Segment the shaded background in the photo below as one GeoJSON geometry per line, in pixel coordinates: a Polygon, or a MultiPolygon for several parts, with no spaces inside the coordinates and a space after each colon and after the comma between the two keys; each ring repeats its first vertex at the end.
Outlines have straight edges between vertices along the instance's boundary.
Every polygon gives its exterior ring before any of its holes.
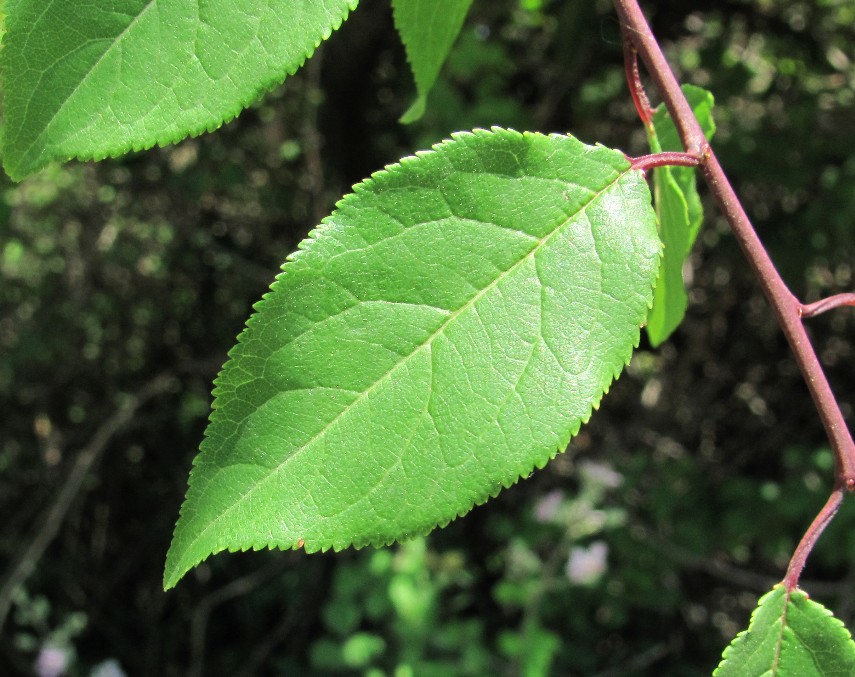
{"type": "MultiPolygon", "coordinates": [[[[353,184],[388,163],[462,129],[494,124],[573,135],[640,154],[645,142],[623,80],[618,24],[607,0],[478,0],[432,96],[425,119],[407,128],[396,123],[413,93],[411,77],[385,0],[366,0],[300,73],[220,131],[170,147],[103,162],[50,168],[18,185],[3,183],[0,207],[0,530],[0,674],[44,674],[49,659],[65,661],[69,675],[588,675],[708,675],[764,591],[782,577],[791,551],[831,489],[834,459],[786,344],[722,220],[712,208],[691,261],[693,285],[686,323],[658,352],[644,343],[587,428],[550,466],[430,537],[388,549],[319,555],[273,552],[219,555],[195,569],[168,595],[161,591],[162,564],[210,406],[210,386],[238,332],[285,257],[353,184]]],[[[852,289],[855,210],[855,8],[851,1],[731,0],[714,4],[674,0],[648,3],[648,16],[682,79],[711,89],[717,98],[715,148],[786,280],[804,301],[852,289]]],[[[807,567],[803,588],[851,625],[855,611],[855,509],[848,503],[821,541],[807,567]]],[[[852,421],[855,312],[840,310],[810,321],[819,354],[852,421]]]]}

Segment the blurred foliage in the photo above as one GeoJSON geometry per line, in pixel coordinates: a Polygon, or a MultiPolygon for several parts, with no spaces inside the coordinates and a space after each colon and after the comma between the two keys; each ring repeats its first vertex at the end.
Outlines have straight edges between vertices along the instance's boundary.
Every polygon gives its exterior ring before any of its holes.
{"type": "MultiPolygon", "coordinates": [[[[503,0],[477,3],[420,123],[404,128],[395,122],[411,99],[412,80],[386,3],[365,3],[302,71],[223,130],[171,147],[100,163],[52,168],[21,184],[0,186],[0,515],[0,584],[39,531],[77,459],[119,407],[159,373],[172,376],[176,385],[109,434],[106,446],[82,484],[58,533],[15,598],[0,637],[0,674],[34,674],[62,651],[70,674],[247,675],[695,675],[710,674],[727,642],[745,625],[757,598],[782,576],[790,553],[830,490],[834,463],[808,395],[769,311],[726,229],[712,207],[691,261],[694,280],[686,322],[658,352],[645,345],[573,445],[544,470],[430,537],[388,549],[320,555],[268,552],[216,556],[167,594],[160,589],[163,558],[209,408],[211,382],[247,316],[286,256],[352,184],[386,164],[463,128],[494,124],[561,132],[641,154],[646,140],[624,87],[618,26],[607,0],[503,0]]],[[[796,293],[809,300],[853,289],[855,182],[855,10],[850,0],[730,0],[715,4],[661,0],[646,9],[681,77],[716,94],[717,150],[757,227],[796,293]]],[[[804,587],[851,626],[855,612],[855,509],[847,502],[808,562],[804,587]]],[[[811,321],[818,351],[852,421],[855,317],[843,309],[811,321]]]]}

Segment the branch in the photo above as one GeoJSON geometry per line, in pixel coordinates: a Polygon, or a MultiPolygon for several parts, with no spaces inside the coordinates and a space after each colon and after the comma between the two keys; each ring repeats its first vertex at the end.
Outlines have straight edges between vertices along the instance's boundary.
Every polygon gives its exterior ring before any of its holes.
{"type": "Polygon", "coordinates": [[[625,34],[648,69],[677,128],[687,152],[701,157],[700,170],[742,249],[774,311],[797,361],[836,455],[838,484],[850,491],[855,490],[855,446],[839,406],[827,380],[802,322],[803,306],[788,289],[761,243],[747,215],[709,144],[651,30],[636,0],[613,0],[625,34]]]}
{"type": "MultiPolygon", "coordinates": [[[[690,106],[684,95],[636,0],[614,0],[615,7],[620,20],[624,39],[628,41],[633,52],[641,57],[649,73],[661,95],[672,118],[687,152],[702,156],[706,150],[707,142],[690,106]]],[[[627,70],[631,73],[630,88],[634,93],[639,86],[640,81],[628,65],[627,70]]],[[[630,53],[630,58],[635,59],[634,55],[630,53]]]]}
{"type": "Polygon", "coordinates": [[[15,563],[11,566],[0,589],[0,631],[11,607],[14,593],[32,573],[46,550],[57,535],[71,505],[81,488],[90,470],[115,435],[131,421],[140,407],[152,398],[165,392],[174,384],[172,376],[161,374],[147,383],[137,394],[127,397],[111,416],[102,423],[84,448],[79,451],[72,467],[52,504],[46,511],[39,527],[27,546],[23,548],[15,563]]]}

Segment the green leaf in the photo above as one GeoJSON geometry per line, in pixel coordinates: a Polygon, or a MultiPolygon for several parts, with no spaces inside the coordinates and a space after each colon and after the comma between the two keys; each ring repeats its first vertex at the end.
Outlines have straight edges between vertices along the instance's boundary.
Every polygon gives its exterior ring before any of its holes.
{"type": "Polygon", "coordinates": [[[225,550],[305,547],[306,551],[383,544],[425,533],[461,515],[542,466],[567,444],[629,359],[649,307],[661,249],[646,180],[619,151],[585,145],[573,137],[494,129],[465,133],[387,168],[356,187],[289,260],[247,324],[216,383],[214,412],[190,477],[189,489],[166,561],[165,588],[210,554],[225,550]]]}
{"type": "Polygon", "coordinates": [[[424,113],[427,97],[461,29],[473,0],[392,0],[395,24],[406,50],[408,60],[411,65],[417,88],[417,98],[401,118],[401,123],[410,123],[419,119],[424,113]]]}
{"type": "Polygon", "coordinates": [[[649,315],[646,329],[651,345],[655,347],[663,343],[679,325],[684,316],[688,300],[683,281],[683,265],[691,250],[690,231],[691,227],[686,196],[674,175],[673,166],[654,169],[653,185],[656,209],[661,237],[664,244],[663,260],[654,294],[654,304],[649,315]]]}
{"type": "MultiPolygon", "coordinates": [[[[703,219],[703,208],[696,187],[696,169],[689,167],[672,167],[667,168],[683,191],[686,199],[689,213],[690,232],[689,243],[693,244],[703,219]]],[[[714,98],[711,92],[693,85],[687,84],[681,87],[707,139],[711,140],[715,133],[716,127],[712,114],[714,98]]],[[[653,119],[657,137],[662,151],[682,151],[683,147],[676,128],[664,105],[660,105],[656,111],[653,119]]]]}
{"type": "Polygon", "coordinates": [[[16,0],[7,4],[7,31],[0,57],[4,87],[4,128],[1,140],[5,170],[17,181],[56,160],[96,159],[165,144],[217,128],[301,66],[307,57],[341,24],[358,0],[205,0],[113,0],[109,3],[47,2],[43,0],[16,0]]]}
{"type": "Polygon", "coordinates": [[[748,629],[739,634],[724,652],[722,661],[714,673],[714,677],[848,677],[855,674],[855,645],[848,630],[823,606],[810,600],[807,594],[797,589],[789,595],[781,584],[761,598],[752,616],[748,629]]]}
{"type": "MultiPolygon", "coordinates": [[[[647,324],[648,338],[654,347],[664,342],[679,325],[684,316],[688,301],[683,280],[683,266],[691,251],[703,219],[703,208],[696,187],[696,169],[687,167],[662,167],[654,170],[653,178],[656,209],[659,220],[661,237],[665,247],[660,275],[655,291],[654,302],[647,324]]],[[[663,104],[654,114],[654,130],[650,137],[652,152],[684,150],[677,131],[663,104]]],[[[690,85],[683,85],[683,90],[707,138],[712,138],[716,129],[712,116],[713,96],[704,89],[690,85]]]]}

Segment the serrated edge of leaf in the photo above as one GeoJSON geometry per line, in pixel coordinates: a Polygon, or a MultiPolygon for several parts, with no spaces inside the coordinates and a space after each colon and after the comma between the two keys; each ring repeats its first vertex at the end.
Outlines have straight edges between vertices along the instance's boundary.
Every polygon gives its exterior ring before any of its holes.
{"type": "Polygon", "coordinates": [[[393,0],[391,2],[395,29],[403,44],[407,62],[416,88],[416,96],[411,104],[398,120],[402,124],[411,124],[419,120],[425,114],[428,96],[434,85],[453,47],[459,36],[474,1],[469,0],[469,6],[464,14],[460,27],[436,73],[427,87],[423,91],[417,77],[409,46],[405,40],[399,25],[399,4],[393,0]]]}
{"type": "Polygon", "coordinates": [[[841,619],[835,615],[833,611],[824,605],[811,599],[809,594],[798,588],[790,594],[790,601],[794,604],[805,604],[824,615],[826,617],[826,621],[831,623],[838,631],[841,631],[848,641],[849,651],[855,660],[855,640],[853,640],[852,633],[841,619]],[[798,596],[797,600],[793,601],[794,596],[798,596]]]}
{"type": "MultiPolygon", "coordinates": [[[[307,554],[322,553],[330,551],[339,552],[349,548],[359,550],[369,547],[380,548],[426,536],[437,528],[443,528],[494,498],[503,490],[508,489],[529,477],[536,469],[541,470],[560,453],[564,452],[572,439],[577,435],[582,426],[587,424],[594,412],[599,409],[603,399],[631,360],[632,355],[640,341],[640,326],[622,363],[614,372],[610,381],[605,384],[599,394],[592,402],[587,415],[579,419],[559,445],[541,462],[532,462],[530,468],[509,481],[498,482],[495,489],[488,489],[486,493],[474,499],[472,505],[447,519],[398,537],[391,538],[377,534],[349,541],[318,546],[306,543],[301,539],[295,540],[291,545],[278,544],[272,546],[266,542],[258,542],[240,546],[225,545],[214,548],[207,554],[188,566],[178,567],[172,575],[168,576],[164,573],[163,586],[165,591],[175,587],[180,580],[194,568],[211,557],[223,552],[236,553],[267,550],[276,550],[283,551],[304,549],[307,554]]],[[[179,520],[184,511],[184,502],[179,511],[179,520]]],[[[196,469],[196,459],[194,458],[192,469],[196,469]]]]}
{"type": "MultiPolygon", "coordinates": [[[[730,667],[729,663],[734,657],[733,655],[755,630],[754,625],[763,609],[762,608],[769,598],[781,594],[787,597],[786,591],[781,584],[777,584],[760,598],[751,614],[748,627],[737,634],[724,650],[722,654],[722,659],[716,668],[713,673],[713,677],[717,677],[725,669],[730,667]]],[[[785,609],[788,601],[785,601],[785,609]]]]}
{"type": "MultiPolygon", "coordinates": [[[[713,677],[719,677],[725,669],[730,669],[735,658],[734,654],[739,651],[742,644],[748,641],[748,637],[755,631],[754,624],[764,605],[770,597],[779,595],[783,597],[784,606],[780,616],[781,626],[778,632],[776,655],[776,660],[779,654],[784,634],[788,626],[787,619],[790,605],[807,605],[809,609],[820,612],[829,621],[834,625],[837,630],[842,631],[849,642],[851,652],[855,655],[855,647],[851,633],[841,619],[834,615],[832,611],[820,603],[813,601],[806,592],[798,588],[792,591],[787,591],[783,584],[779,583],[759,599],[756,606],[751,615],[748,628],[738,633],[722,653],[722,659],[713,673],[713,677]]],[[[808,646],[804,641],[799,640],[804,646],[808,646]]],[[[777,674],[777,666],[773,666],[776,670],[773,674],[777,674]]]]}
{"type": "MultiPolygon", "coordinates": [[[[262,83],[245,97],[239,100],[235,109],[218,120],[213,120],[172,135],[160,136],[141,143],[129,142],[103,152],[83,153],[68,155],[54,155],[46,157],[39,153],[40,162],[27,162],[23,171],[19,171],[21,162],[10,162],[6,146],[5,125],[0,126],[0,151],[3,168],[12,180],[18,182],[40,171],[50,164],[56,162],[63,164],[75,160],[86,162],[119,158],[129,153],[149,150],[155,147],[164,147],[176,144],[188,138],[195,138],[207,133],[215,131],[234,120],[246,109],[287,78],[295,74],[315,52],[322,43],[338,30],[358,5],[359,0],[345,0],[347,5],[331,24],[325,26],[321,36],[296,65],[290,64],[277,74],[262,83]]],[[[5,68],[2,46],[0,44],[0,72],[5,68]]],[[[29,155],[35,143],[30,146],[25,157],[29,155]]]]}
{"type": "MultiPolygon", "coordinates": [[[[164,590],[170,589],[193,568],[212,556],[225,551],[234,553],[270,549],[286,550],[303,548],[308,553],[333,551],[337,552],[351,547],[358,550],[368,546],[381,547],[423,536],[438,528],[442,528],[498,495],[504,489],[509,488],[531,475],[535,468],[540,469],[562,452],[599,407],[604,397],[629,363],[633,353],[640,343],[641,327],[647,316],[645,312],[620,364],[614,369],[611,379],[604,384],[599,394],[592,399],[587,415],[579,419],[559,440],[559,444],[541,463],[533,462],[512,479],[497,482],[495,488],[488,488],[485,493],[474,498],[472,504],[446,520],[434,523],[400,537],[387,537],[379,534],[318,546],[298,539],[289,545],[262,543],[253,543],[242,546],[221,545],[189,565],[177,567],[170,575],[168,565],[164,573],[164,590]]],[[[297,249],[287,256],[271,286],[253,306],[253,312],[227,355],[227,359],[214,381],[211,410],[199,451],[194,457],[188,483],[188,495],[203,447],[209,436],[209,427],[216,415],[221,379],[227,365],[236,355],[247,333],[256,321],[260,311],[273,292],[272,285],[289,273],[288,264],[297,262],[311,251],[318,238],[329,234],[341,226],[333,218],[339,210],[345,208],[363,192],[371,190],[375,183],[390,174],[396,173],[409,164],[441,151],[444,147],[467,139],[494,135],[519,138],[532,137],[545,137],[576,138],[561,134],[544,134],[537,132],[519,132],[513,129],[492,126],[489,130],[482,128],[452,133],[450,137],[432,145],[430,149],[418,151],[384,167],[353,186],[351,192],[337,201],[333,211],[297,245],[297,249]]],[[[187,504],[186,495],[179,511],[179,518],[173,531],[173,543],[187,504]]],[[[646,307],[648,312],[653,302],[653,285],[648,291],[646,307]]],[[[661,266],[662,250],[661,242],[657,265],[661,266]]],[[[171,543],[166,559],[169,565],[172,548],[171,543]]],[[[633,172],[627,159],[626,173],[633,172]]],[[[613,150],[598,143],[592,146],[613,150]]]]}

